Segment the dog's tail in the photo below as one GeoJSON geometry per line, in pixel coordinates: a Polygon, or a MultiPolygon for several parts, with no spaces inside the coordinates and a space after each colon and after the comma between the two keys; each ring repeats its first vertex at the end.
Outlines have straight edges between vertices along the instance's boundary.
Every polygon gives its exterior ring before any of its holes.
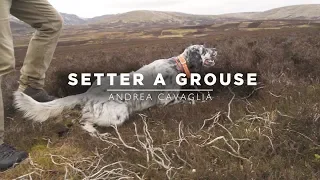
{"type": "Polygon", "coordinates": [[[14,94],[14,101],[15,107],[23,112],[24,112],[24,117],[31,119],[38,122],[43,122],[47,120],[47,119],[51,117],[55,117],[62,113],[63,110],[68,109],[74,108],[77,105],[82,103],[83,99],[83,94],[76,95],[58,99],[48,102],[43,103],[39,102],[36,101],[29,96],[20,91],[16,91],[14,94]]]}

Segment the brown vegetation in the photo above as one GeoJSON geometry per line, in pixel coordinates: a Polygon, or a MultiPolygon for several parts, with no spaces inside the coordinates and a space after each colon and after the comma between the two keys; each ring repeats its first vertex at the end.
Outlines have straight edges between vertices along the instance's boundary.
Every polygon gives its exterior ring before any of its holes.
{"type": "MultiPolygon", "coordinates": [[[[17,73],[9,75],[4,83],[7,110],[6,133],[6,140],[19,148],[30,152],[30,159],[16,168],[0,174],[3,180],[20,177],[38,179],[67,179],[97,178],[116,179],[123,178],[144,179],[318,179],[320,175],[320,47],[319,29],[310,28],[302,29],[293,29],[268,30],[249,32],[234,31],[230,32],[218,32],[206,37],[196,38],[188,37],[169,39],[141,39],[105,41],[95,41],[90,44],[58,46],[52,65],[47,74],[47,89],[57,95],[77,94],[85,89],[74,89],[66,86],[66,74],[72,72],[127,72],[136,69],[157,59],[179,54],[187,45],[198,43],[205,43],[209,46],[214,46],[220,51],[217,66],[206,71],[215,72],[259,72],[259,86],[255,88],[249,87],[236,88],[214,87],[214,100],[209,102],[199,102],[194,105],[184,104],[161,108],[153,108],[133,115],[127,123],[121,127],[101,129],[106,134],[97,138],[91,137],[85,132],[81,130],[77,122],[79,115],[78,111],[67,112],[60,117],[42,124],[32,123],[21,118],[21,114],[15,113],[10,108],[12,91],[16,88],[17,73]]],[[[26,48],[20,48],[16,50],[17,68],[21,67],[26,48]]]]}

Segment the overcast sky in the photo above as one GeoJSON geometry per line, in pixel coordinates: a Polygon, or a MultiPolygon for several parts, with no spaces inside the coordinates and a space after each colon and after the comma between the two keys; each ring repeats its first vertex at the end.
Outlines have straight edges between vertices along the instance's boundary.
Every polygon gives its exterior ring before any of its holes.
{"type": "Polygon", "coordinates": [[[49,0],[50,3],[61,12],[75,14],[79,16],[88,18],[108,14],[113,14],[126,12],[136,10],[147,10],[170,11],[183,12],[193,14],[210,14],[214,15],[219,14],[239,12],[247,12],[262,11],[284,6],[302,4],[320,4],[320,0],[80,0],[49,0]]]}

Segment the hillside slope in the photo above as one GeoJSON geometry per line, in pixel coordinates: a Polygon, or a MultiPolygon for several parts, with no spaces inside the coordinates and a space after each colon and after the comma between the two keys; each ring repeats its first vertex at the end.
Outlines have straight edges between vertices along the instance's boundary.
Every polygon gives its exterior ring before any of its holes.
{"type": "MultiPolygon", "coordinates": [[[[262,12],[253,12],[233,13],[218,15],[197,15],[175,12],[152,11],[144,10],[133,11],[119,14],[107,15],[86,19],[81,18],[76,15],[71,14],[61,13],[64,20],[65,25],[77,25],[90,24],[103,29],[104,27],[129,29],[132,28],[146,28],[159,27],[182,26],[189,26],[210,24],[249,20],[277,20],[281,19],[294,20],[320,20],[320,4],[310,4],[306,5],[297,5],[278,8],[262,12]]],[[[23,23],[17,19],[12,17],[11,19],[13,30],[17,32],[25,31],[26,29],[30,29],[29,26],[23,23]]]]}
{"type": "MultiPolygon", "coordinates": [[[[86,20],[77,16],[78,15],[64,13],[60,13],[64,20],[64,24],[67,25],[76,25],[85,24],[86,22],[86,20]]],[[[14,16],[10,16],[10,20],[12,24],[13,21],[13,24],[20,24],[25,27],[29,27],[27,25],[15,17],[14,16]]]]}
{"type": "Polygon", "coordinates": [[[190,25],[194,24],[195,25],[202,23],[208,22],[209,23],[214,22],[212,21],[216,19],[216,16],[210,15],[194,15],[182,13],[174,12],[149,11],[147,10],[141,10],[137,11],[132,11],[130,12],[113,15],[107,15],[93,18],[88,20],[88,23],[94,23],[92,24],[99,23],[105,24],[116,23],[162,23],[173,24],[190,25]]]}
{"type": "Polygon", "coordinates": [[[260,20],[267,20],[284,19],[293,20],[297,19],[302,20],[319,20],[320,18],[320,4],[309,4],[307,5],[298,5],[282,7],[269,10],[262,12],[250,12],[238,13],[234,13],[219,15],[221,17],[237,18],[241,19],[260,20]]]}
{"type": "Polygon", "coordinates": [[[267,20],[274,19],[294,19],[313,20],[319,20],[320,18],[320,4],[311,4],[309,5],[299,5],[283,7],[270,10],[256,14],[251,18],[258,19],[269,19],[267,20]]]}
{"type": "Polygon", "coordinates": [[[85,24],[86,22],[86,20],[77,16],[78,15],[64,13],[60,13],[62,16],[64,20],[64,24],[67,25],[76,25],[85,24]]]}
{"type": "Polygon", "coordinates": [[[262,12],[253,12],[233,13],[218,15],[196,15],[174,12],[148,11],[147,10],[135,11],[124,13],[112,15],[106,15],[89,19],[87,23],[107,23],[105,24],[114,23],[156,23],[163,22],[169,23],[188,24],[211,23],[216,21],[231,20],[242,20],[246,19],[251,20],[262,20],[285,19],[291,19],[312,20],[316,20],[320,19],[320,4],[310,4],[308,5],[297,5],[277,8],[262,12]]]}

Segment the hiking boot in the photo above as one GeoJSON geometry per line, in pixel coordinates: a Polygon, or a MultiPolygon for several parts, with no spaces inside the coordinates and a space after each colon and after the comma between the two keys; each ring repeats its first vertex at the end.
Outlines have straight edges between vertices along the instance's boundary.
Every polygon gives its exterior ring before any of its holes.
{"type": "Polygon", "coordinates": [[[15,148],[11,146],[6,144],[2,144],[1,146],[0,144],[0,171],[4,171],[23,161],[24,160],[28,157],[28,153],[23,151],[19,151],[15,149],[15,148]]]}
{"type": "Polygon", "coordinates": [[[29,86],[22,92],[29,96],[33,98],[35,100],[39,102],[47,102],[52,101],[56,99],[56,97],[48,95],[48,93],[43,89],[39,89],[33,88],[29,86]]]}

